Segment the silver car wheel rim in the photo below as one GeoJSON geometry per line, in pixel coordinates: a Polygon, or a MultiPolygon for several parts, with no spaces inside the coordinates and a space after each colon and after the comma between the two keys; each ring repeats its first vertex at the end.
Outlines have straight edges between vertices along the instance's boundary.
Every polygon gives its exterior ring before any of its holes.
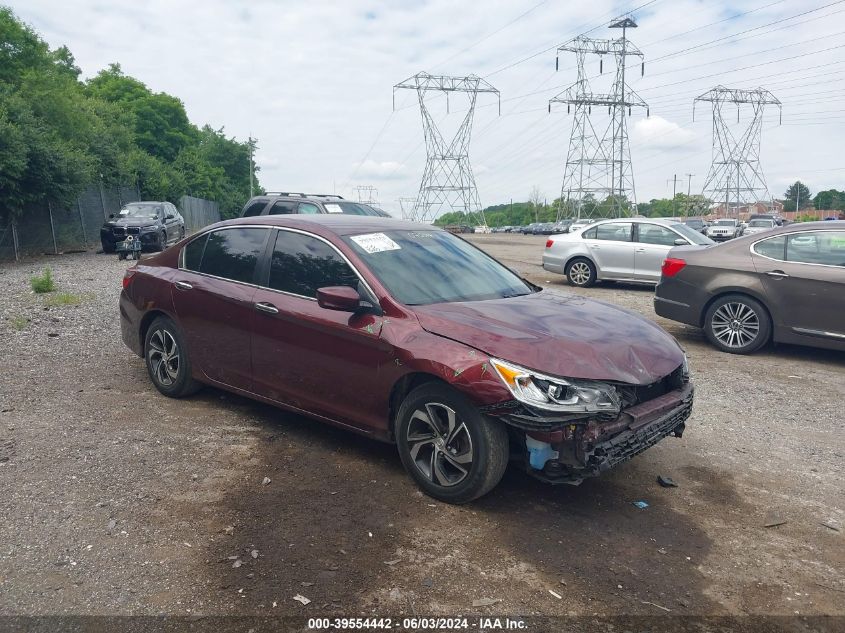
{"type": "Polygon", "coordinates": [[[179,373],[180,353],[179,348],[172,334],[164,329],[157,329],[152,335],[149,342],[148,359],[152,374],[157,382],[163,386],[171,386],[177,378],[179,373]]]}
{"type": "Polygon", "coordinates": [[[587,283],[591,275],[591,271],[589,265],[584,262],[576,262],[570,266],[569,276],[573,283],[580,285],[587,283]]]}
{"type": "Polygon", "coordinates": [[[733,349],[745,347],[750,344],[757,338],[760,328],[760,322],[757,313],[749,306],[740,302],[729,302],[719,307],[715,312],[711,320],[711,326],[714,337],[727,347],[733,349]]]}
{"type": "Polygon", "coordinates": [[[410,457],[418,471],[427,479],[438,486],[451,487],[462,482],[468,475],[472,465],[473,453],[472,440],[467,426],[450,407],[437,403],[428,403],[422,408],[415,410],[411,417],[406,436],[410,457]]]}

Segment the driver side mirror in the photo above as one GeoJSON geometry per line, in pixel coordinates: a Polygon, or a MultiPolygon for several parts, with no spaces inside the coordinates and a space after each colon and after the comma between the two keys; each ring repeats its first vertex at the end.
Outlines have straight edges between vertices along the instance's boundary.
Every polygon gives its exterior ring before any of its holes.
{"type": "Polygon", "coordinates": [[[361,299],[358,291],[352,287],[346,286],[330,286],[317,289],[317,301],[319,306],[325,309],[335,310],[349,312],[354,312],[358,310],[361,303],[361,299]]]}
{"type": "Polygon", "coordinates": [[[108,218],[111,219],[113,219],[115,217],[113,213],[111,214],[109,214],[108,218]]]}
{"type": "Polygon", "coordinates": [[[675,239],[674,244],[675,246],[679,246],[688,245],[689,243],[686,239],[682,238],[679,238],[675,239]]]}

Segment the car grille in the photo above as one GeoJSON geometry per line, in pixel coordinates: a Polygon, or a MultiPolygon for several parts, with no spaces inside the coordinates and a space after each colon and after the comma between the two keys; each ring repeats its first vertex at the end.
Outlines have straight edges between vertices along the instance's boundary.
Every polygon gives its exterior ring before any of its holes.
{"type": "Polygon", "coordinates": [[[122,227],[112,227],[112,232],[115,237],[123,237],[125,234],[125,229],[122,227]]]}
{"type": "Polygon", "coordinates": [[[616,389],[621,399],[623,410],[635,405],[652,400],[674,390],[681,388],[687,381],[683,374],[683,366],[679,366],[675,371],[654,383],[644,386],[617,385],[616,389]]]}

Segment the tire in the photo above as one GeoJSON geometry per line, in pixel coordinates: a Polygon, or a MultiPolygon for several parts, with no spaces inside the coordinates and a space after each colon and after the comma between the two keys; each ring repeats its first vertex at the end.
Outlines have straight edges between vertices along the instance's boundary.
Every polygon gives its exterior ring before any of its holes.
{"type": "Polygon", "coordinates": [[[159,235],[156,247],[156,251],[164,251],[167,246],[167,237],[165,232],[163,232],[159,235]]]}
{"type": "Polygon", "coordinates": [[[112,244],[105,242],[101,242],[103,253],[108,254],[113,254],[116,252],[116,248],[114,244],[112,244]]]}
{"type": "Polygon", "coordinates": [[[183,225],[180,229],[180,235],[179,239],[181,240],[185,238],[186,232],[185,228],[183,225]]]}
{"type": "Polygon", "coordinates": [[[118,254],[119,260],[122,261],[126,259],[127,258],[127,254],[124,252],[122,252],[118,254]]]}
{"type": "Polygon", "coordinates": [[[719,298],[708,308],[704,321],[704,329],[707,339],[717,348],[724,352],[736,354],[750,354],[759,349],[769,341],[771,333],[771,320],[767,311],[763,305],[749,296],[740,294],[730,294],[719,298]]]}
{"type": "Polygon", "coordinates": [[[144,343],[144,356],[148,374],[154,385],[163,395],[174,398],[180,398],[193,394],[201,388],[201,384],[194,380],[191,376],[191,366],[183,336],[174,322],[166,317],[157,317],[147,330],[144,343]],[[162,357],[162,351],[166,356],[160,363],[156,362],[162,357]],[[176,363],[172,362],[175,357],[176,363]]]}
{"type": "Polygon", "coordinates": [[[597,278],[597,273],[595,265],[589,259],[583,258],[576,258],[568,263],[565,271],[569,284],[578,287],[588,288],[594,285],[597,278]]]}
{"type": "Polygon", "coordinates": [[[509,457],[509,443],[507,430],[503,424],[485,417],[464,396],[445,384],[427,383],[413,390],[404,400],[397,414],[395,429],[398,452],[406,471],[425,493],[441,501],[456,504],[466,503],[485,495],[499,483],[506,469],[509,457]]]}

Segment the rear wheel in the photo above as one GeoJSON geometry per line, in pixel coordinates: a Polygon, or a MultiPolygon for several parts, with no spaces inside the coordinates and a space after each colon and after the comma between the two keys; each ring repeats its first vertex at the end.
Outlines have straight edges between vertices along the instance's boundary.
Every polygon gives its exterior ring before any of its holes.
{"type": "Polygon", "coordinates": [[[416,388],[406,397],[397,414],[396,435],[398,450],[405,469],[425,493],[447,503],[466,503],[484,495],[497,485],[505,472],[509,457],[508,434],[503,424],[485,417],[461,394],[444,384],[429,383],[416,388]]]}
{"type": "Polygon", "coordinates": [[[169,397],[178,398],[189,395],[197,391],[202,386],[191,377],[191,366],[184,340],[175,323],[167,317],[158,317],[151,324],[145,336],[144,353],[148,374],[155,387],[163,394],[169,397]]]}
{"type": "Polygon", "coordinates": [[[579,287],[589,287],[595,284],[597,276],[597,272],[594,264],[589,260],[585,258],[577,258],[568,263],[565,273],[570,284],[579,287]]]}
{"type": "Polygon", "coordinates": [[[745,295],[731,294],[717,299],[710,307],[705,316],[704,328],[706,336],[713,345],[722,351],[737,354],[748,354],[757,350],[768,342],[771,332],[771,320],[766,310],[758,301],[745,295]]]}

